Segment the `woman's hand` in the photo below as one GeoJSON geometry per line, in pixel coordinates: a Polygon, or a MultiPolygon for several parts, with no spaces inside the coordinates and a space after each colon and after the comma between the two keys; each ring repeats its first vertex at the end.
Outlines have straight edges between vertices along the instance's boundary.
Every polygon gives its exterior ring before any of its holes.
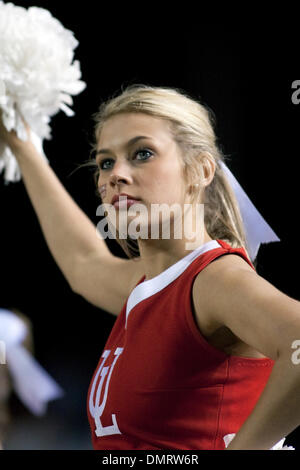
{"type": "Polygon", "coordinates": [[[23,120],[26,130],[28,138],[27,141],[23,141],[17,137],[17,133],[13,130],[9,132],[5,127],[2,120],[2,113],[0,109],[0,142],[5,144],[9,146],[14,155],[17,156],[25,151],[30,147],[31,149],[33,144],[32,144],[30,136],[30,128],[28,124],[23,120]]]}

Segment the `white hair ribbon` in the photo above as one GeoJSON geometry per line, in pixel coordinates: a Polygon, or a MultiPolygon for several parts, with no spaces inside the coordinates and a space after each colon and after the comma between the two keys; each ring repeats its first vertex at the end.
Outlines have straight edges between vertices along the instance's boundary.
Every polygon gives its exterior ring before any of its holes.
{"type": "Polygon", "coordinates": [[[227,178],[230,185],[233,190],[238,201],[240,210],[246,233],[247,244],[249,251],[249,255],[252,262],[256,257],[261,243],[279,242],[280,240],[273,230],[267,223],[251,201],[237,180],[224,162],[220,160],[220,164],[227,178]]]}
{"type": "MultiPolygon", "coordinates": [[[[16,315],[10,311],[5,309],[0,309],[0,340],[5,346],[5,353],[7,366],[12,379],[13,386],[16,393],[25,406],[35,415],[41,415],[45,414],[48,402],[62,396],[64,392],[54,380],[22,345],[22,344],[28,333],[28,329],[24,321],[16,315]]],[[[3,360],[0,367],[4,367],[3,360]]]]}

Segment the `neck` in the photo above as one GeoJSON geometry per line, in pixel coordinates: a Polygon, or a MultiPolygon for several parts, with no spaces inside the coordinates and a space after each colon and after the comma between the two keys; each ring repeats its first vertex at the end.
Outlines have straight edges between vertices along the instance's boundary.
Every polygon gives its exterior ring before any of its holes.
{"type": "Polygon", "coordinates": [[[204,228],[204,233],[197,237],[197,236],[192,239],[183,238],[181,239],[139,239],[138,242],[141,260],[143,264],[146,277],[146,281],[152,279],[184,257],[188,255],[192,251],[206,243],[212,240],[212,239],[204,228]],[[189,243],[190,245],[189,250],[187,247],[189,243]]]}

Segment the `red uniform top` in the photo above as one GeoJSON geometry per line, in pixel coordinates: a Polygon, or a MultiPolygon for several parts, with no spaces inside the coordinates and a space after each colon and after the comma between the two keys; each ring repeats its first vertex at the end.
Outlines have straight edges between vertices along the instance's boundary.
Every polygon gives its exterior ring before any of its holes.
{"type": "Polygon", "coordinates": [[[152,279],[146,281],[144,276],[132,291],[115,322],[90,385],[87,403],[88,416],[91,428],[93,447],[98,450],[159,450],[163,449],[190,450],[224,450],[224,435],[237,432],[255,405],[270,375],[274,362],[268,358],[248,358],[229,355],[209,344],[200,333],[192,313],[192,287],[197,274],[215,259],[223,255],[233,253],[242,257],[254,268],[243,248],[233,248],[222,240],[217,239],[204,244],[152,279]]]}

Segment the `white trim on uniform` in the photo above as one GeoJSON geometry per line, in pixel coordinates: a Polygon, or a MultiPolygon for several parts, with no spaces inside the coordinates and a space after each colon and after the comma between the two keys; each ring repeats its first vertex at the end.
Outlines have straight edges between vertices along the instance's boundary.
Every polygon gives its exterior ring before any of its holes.
{"type": "Polygon", "coordinates": [[[127,326],[128,317],[131,311],[138,303],[155,294],[163,289],[181,275],[196,258],[204,253],[213,249],[220,248],[221,246],[216,240],[212,240],[197,248],[193,251],[165,270],[158,275],[148,281],[146,280],[136,286],[128,297],[126,311],[126,318],[125,329],[127,326]]]}

